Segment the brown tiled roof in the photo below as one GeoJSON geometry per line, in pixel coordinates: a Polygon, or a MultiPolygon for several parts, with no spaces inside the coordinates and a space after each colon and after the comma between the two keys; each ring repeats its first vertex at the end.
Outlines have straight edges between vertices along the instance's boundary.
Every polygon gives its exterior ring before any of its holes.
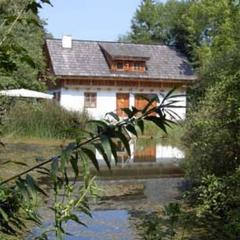
{"type": "Polygon", "coordinates": [[[142,79],[160,79],[183,80],[195,80],[196,78],[190,65],[182,54],[173,47],[162,45],[133,44],[131,43],[106,42],[94,41],[87,41],[73,40],[72,44],[72,48],[62,48],[62,41],[59,39],[47,39],[46,44],[49,54],[55,75],[60,76],[76,76],[83,77],[83,76],[96,77],[129,78],[127,77],[142,79]],[[112,72],[109,68],[103,52],[103,49],[113,56],[126,56],[138,58],[146,58],[147,71],[143,73],[133,72],[132,73],[126,72],[112,72]]]}

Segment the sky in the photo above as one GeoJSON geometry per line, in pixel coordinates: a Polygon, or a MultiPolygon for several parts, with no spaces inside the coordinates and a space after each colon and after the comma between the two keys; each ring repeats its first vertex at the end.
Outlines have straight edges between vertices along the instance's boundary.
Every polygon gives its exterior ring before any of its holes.
{"type": "Polygon", "coordinates": [[[71,35],[73,39],[90,40],[95,40],[116,41],[120,35],[125,34],[130,31],[131,21],[137,8],[140,4],[142,0],[51,0],[53,7],[51,7],[45,4],[40,12],[41,17],[46,20],[47,24],[46,29],[50,33],[56,38],[60,38],[64,35],[71,35]]]}

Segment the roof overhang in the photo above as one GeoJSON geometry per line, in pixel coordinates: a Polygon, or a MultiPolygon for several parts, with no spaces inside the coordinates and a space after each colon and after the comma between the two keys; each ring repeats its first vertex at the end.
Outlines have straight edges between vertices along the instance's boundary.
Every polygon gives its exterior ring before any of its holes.
{"type": "Polygon", "coordinates": [[[188,84],[193,84],[197,79],[197,77],[196,76],[189,79],[181,79],[163,78],[149,78],[143,77],[125,76],[118,77],[110,76],[76,76],[70,75],[72,76],[66,75],[60,75],[56,76],[57,79],[68,80],[87,80],[85,79],[94,80],[109,80],[116,81],[127,80],[132,81],[130,80],[140,81],[159,82],[172,82],[188,84]]]}

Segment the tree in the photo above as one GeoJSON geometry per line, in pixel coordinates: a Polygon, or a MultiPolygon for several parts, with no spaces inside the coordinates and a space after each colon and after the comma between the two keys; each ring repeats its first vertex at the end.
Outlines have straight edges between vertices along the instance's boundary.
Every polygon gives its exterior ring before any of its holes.
{"type": "Polygon", "coordinates": [[[188,172],[193,179],[199,179],[207,174],[214,174],[217,176],[222,176],[233,173],[240,165],[240,98],[239,94],[240,84],[239,78],[240,74],[239,72],[235,74],[236,75],[224,77],[217,82],[214,86],[208,88],[205,93],[205,97],[197,104],[198,108],[191,111],[188,121],[186,123],[186,131],[184,139],[186,147],[186,168],[188,172]]]}
{"type": "Polygon", "coordinates": [[[214,83],[222,76],[232,75],[238,70],[239,60],[238,47],[239,49],[239,35],[240,33],[238,25],[240,20],[239,11],[239,5],[235,5],[234,1],[221,0],[216,3],[209,0],[205,0],[197,2],[192,1],[188,16],[186,16],[187,26],[189,33],[189,41],[192,47],[195,61],[195,66],[197,66],[200,78],[197,87],[199,94],[201,95],[207,87],[214,83]]]}
{"type": "Polygon", "coordinates": [[[17,88],[21,87],[26,88],[37,89],[35,90],[43,89],[44,83],[39,80],[39,73],[43,72],[44,68],[44,59],[42,49],[44,42],[44,31],[43,26],[44,24],[37,15],[38,7],[36,6],[34,1],[26,0],[22,1],[6,0],[0,1],[0,31],[1,35],[0,42],[0,71],[1,75],[0,80],[0,88],[17,88]]]}
{"type": "Polygon", "coordinates": [[[156,41],[161,41],[158,36],[158,30],[160,26],[159,24],[158,17],[158,11],[156,7],[155,2],[152,0],[143,0],[143,1],[140,6],[137,10],[134,17],[132,21],[131,30],[132,28],[132,33],[130,34],[130,38],[133,42],[140,43],[146,43],[156,41]]]}
{"type": "Polygon", "coordinates": [[[174,45],[184,53],[190,55],[190,51],[188,43],[188,32],[184,16],[187,12],[189,7],[189,1],[184,1],[168,0],[166,3],[156,2],[152,0],[144,0],[136,11],[135,15],[132,20],[131,32],[125,36],[121,37],[120,40],[126,40],[138,43],[163,43],[169,45],[174,45]]]}
{"type": "Polygon", "coordinates": [[[238,50],[240,45],[240,31],[238,26],[240,21],[240,10],[239,5],[234,4],[234,1],[222,0],[215,3],[209,0],[201,0],[203,1],[193,2],[190,9],[188,18],[190,34],[191,38],[197,38],[198,45],[193,43],[194,53],[198,62],[199,81],[192,93],[191,101],[192,109],[187,124],[187,131],[185,137],[187,148],[187,159],[188,169],[192,176],[198,177],[202,176],[206,173],[213,174],[220,176],[234,172],[240,163],[239,140],[240,136],[239,121],[240,108],[238,90],[240,89],[239,80],[239,73],[240,55],[238,50]]]}

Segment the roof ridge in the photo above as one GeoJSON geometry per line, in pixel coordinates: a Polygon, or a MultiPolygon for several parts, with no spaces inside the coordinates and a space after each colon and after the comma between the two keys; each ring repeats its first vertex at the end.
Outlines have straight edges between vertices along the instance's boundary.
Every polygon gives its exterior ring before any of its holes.
{"type": "MultiPolygon", "coordinates": [[[[99,40],[92,40],[76,39],[72,39],[73,41],[80,42],[91,42],[99,44],[104,43],[115,43],[136,45],[154,46],[164,46],[176,48],[175,47],[174,45],[170,45],[162,43],[137,43],[131,42],[115,41],[99,40]]],[[[60,38],[46,38],[46,40],[63,40],[60,38]]]]}

